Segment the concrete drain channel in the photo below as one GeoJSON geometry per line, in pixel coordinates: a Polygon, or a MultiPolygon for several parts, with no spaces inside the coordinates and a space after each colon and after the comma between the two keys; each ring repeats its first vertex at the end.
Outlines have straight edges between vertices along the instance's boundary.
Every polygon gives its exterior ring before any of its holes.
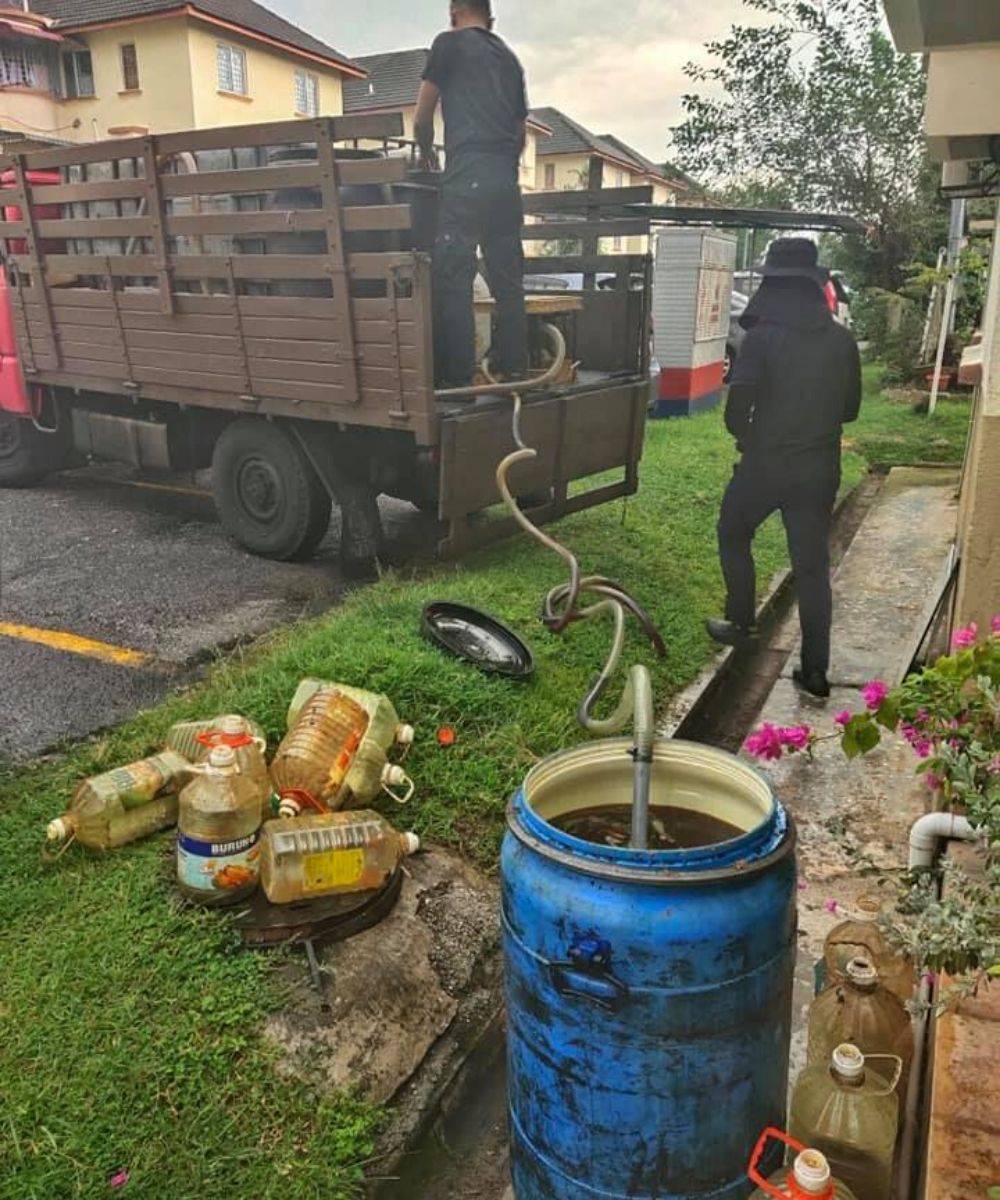
{"type": "MultiPolygon", "coordinates": [[[[367,1191],[369,1200],[512,1200],[508,1171],[505,1046],[504,1026],[498,1019],[473,1048],[434,1111],[427,1113],[418,1136],[384,1175],[377,1165],[372,1170],[367,1191]]],[[[791,652],[787,640],[776,636],[789,628],[795,610],[794,581],[787,571],[775,581],[759,613],[760,638],[754,643],[722,654],[673,709],[675,715],[661,726],[661,734],[737,752],[791,652]]],[[[839,564],[883,486],[884,476],[870,474],[842,499],[835,514],[831,554],[833,568],[839,564]]]]}

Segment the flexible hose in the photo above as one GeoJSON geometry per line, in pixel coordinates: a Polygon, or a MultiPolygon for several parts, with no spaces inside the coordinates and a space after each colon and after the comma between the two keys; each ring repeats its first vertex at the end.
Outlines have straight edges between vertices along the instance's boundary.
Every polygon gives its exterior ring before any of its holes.
{"type": "MultiPolygon", "coordinates": [[[[602,669],[581,702],[577,716],[582,726],[595,735],[608,735],[623,729],[633,718],[635,770],[633,796],[632,847],[645,848],[648,843],[648,808],[654,735],[654,716],[651,678],[647,667],[640,664],[633,666],[614,712],[604,719],[593,716],[593,708],[607,688],[618,667],[624,648],[627,612],[634,614],[660,657],[666,654],[665,644],[648,614],[622,586],[600,575],[583,576],[576,555],[536,525],[520,509],[508,483],[509,472],[516,464],[537,459],[538,451],[526,445],[521,432],[522,391],[540,388],[558,376],[566,357],[565,339],[557,328],[547,323],[543,328],[552,343],[554,358],[547,372],[533,380],[505,385],[513,399],[512,432],[516,448],[497,466],[496,479],[501,498],[519,526],[566,563],[570,580],[551,589],[544,600],[542,620],[552,632],[561,633],[570,623],[607,614],[612,616],[614,625],[611,648],[602,669]],[[595,602],[581,606],[579,601],[585,595],[597,597],[595,602]]],[[[485,391],[494,393],[499,389],[493,384],[486,384],[485,391]]],[[[457,390],[469,395],[469,389],[457,390]]]]}

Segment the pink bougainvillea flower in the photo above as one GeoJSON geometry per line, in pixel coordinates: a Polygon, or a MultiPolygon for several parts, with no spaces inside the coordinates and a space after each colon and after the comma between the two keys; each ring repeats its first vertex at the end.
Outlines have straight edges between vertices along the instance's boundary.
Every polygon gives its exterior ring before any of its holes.
{"type": "Polygon", "coordinates": [[[930,719],[930,714],[927,709],[922,707],[917,709],[912,723],[917,726],[923,726],[927,724],[930,719]]]}
{"type": "Polygon", "coordinates": [[[952,649],[965,649],[975,645],[978,638],[979,628],[977,622],[973,621],[968,626],[959,628],[953,633],[952,640],[952,649]]]}
{"type": "Polygon", "coordinates": [[[902,722],[899,728],[900,733],[908,743],[912,746],[918,741],[921,736],[919,732],[915,726],[908,722],[902,722]]]}
{"type": "Polygon", "coordinates": [[[930,790],[935,791],[939,790],[943,784],[943,779],[931,772],[928,772],[924,777],[926,785],[930,790]]]}
{"type": "Polygon", "coordinates": [[[1000,612],[992,617],[991,624],[991,632],[994,634],[1000,634],[1000,612]]]}
{"type": "Polygon", "coordinates": [[[934,986],[936,984],[938,977],[936,972],[930,970],[924,971],[921,976],[921,980],[930,986],[934,986]]]}
{"type": "Polygon", "coordinates": [[[834,720],[837,725],[841,727],[845,727],[849,724],[853,717],[853,714],[848,710],[842,710],[835,715],[834,720]]]}
{"type": "Polygon", "coordinates": [[[824,903],[824,910],[832,915],[836,915],[839,910],[839,903],[834,899],[827,899],[824,903]]]}
{"type": "Polygon", "coordinates": [[[117,1172],[110,1177],[108,1182],[109,1186],[112,1190],[119,1190],[127,1185],[130,1179],[130,1172],[124,1169],[117,1172]]]}
{"type": "Polygon", "coordinates": [[[772,724],[766,723],[749,735],[744,743],[744,748],[748,754],[756,758],[764,760],[776,760],[781,758],[783,753],[783,744],[780,730],[772,724]]]}
{"type": "Polygon", "coordinates": [[[1000,754],[992,758],[987,768],[988,773],[995,775],[1000,775],[1000,754]]]}
{"type": "Polygon", "coordinates": [[[811,737],[811,728],[807,725],[785,727],[779,728],[779,738],[783,746],[794,751],[806,749],[810,743],[811,737]]]}
{"type": "Polygon", "coordinates": [[[799,891],[803,891],[807,890],[808,885],[806,881],[799,879],[797,882],[797,888],[799,891]]]}
{"type": "Polygon", "coordinates": [[[875,711],[879,709],[889,693],[888,685],[880,680],[871,680],[860,689],[861,695],[869,711],[875,711]]]}
{"type": "Polygon", "coordinates": [[[924,759],[929,758],[933,750],[933,744],[929,739],[918,737],[911,744],[913,749],[919,758],[924,759]]]}

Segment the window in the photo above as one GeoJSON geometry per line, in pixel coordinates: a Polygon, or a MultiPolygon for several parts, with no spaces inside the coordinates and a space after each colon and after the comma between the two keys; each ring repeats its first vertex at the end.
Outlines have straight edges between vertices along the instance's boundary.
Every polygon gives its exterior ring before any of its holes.
{"type": "Polygon", "coordinates": [[[91,97],[95,95],[95,87],[91,53],[84,50],[64,52],[63,57],[66,94],[69,99],[91,97]]]}
{"type": "Polygon", "coordinates": [[[247,82],[246,55],[243,49],[219,42],[217,49],[218,90],[239,95],[246,95],[248,91],[247,82]]]}
{"type": "Polygon", "coordinates": [[[623,247],[623,240],[621,236],[615,236],[613,239],[613,252],[617,253],[622,251],[623,247]]]}
{"type": "Polygon", "coordinates": [[[11,41],[0,41],[0,87],[24,87],[50,91],[48,66],[44,52],[40,49],[25,42],[11,41]]]}
{"type": "Polygon", "coordinates": [[[294,100],[296,113],[307,116],[315,117],[319,115],[319,81],[316,75],[303,71],[296,71],[294,79],[294,100]]]}
{"type": "Polygon", "coordinates": [[[545,188],[548,190],[554,190],[555,186],[555,164],[549,163],[545,165],[545,188]]]}
{"type": "Polygon", "coordinates": [[[626,175],[624,171],[618,171],[617,180],[617,188],[624,188],[626,185],[626,175]]]}
{"type": "Polygon", "coordinates": [[[140,87],[137,54],[135,44],[121,44],[120,53],[122,70],[123,90],[128,91],[138,91],[140,87]]]}

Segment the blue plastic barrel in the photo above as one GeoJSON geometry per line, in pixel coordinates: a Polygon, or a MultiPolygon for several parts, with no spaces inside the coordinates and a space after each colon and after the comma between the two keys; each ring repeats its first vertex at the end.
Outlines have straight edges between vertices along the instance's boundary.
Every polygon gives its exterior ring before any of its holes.
{"type": "Polygon", "coordinates": [[[651,801],[709,812],[744,831],[728,841],[696,849],[652,852],[593,845],[555,829],[548,821],[568,811],[630,799],[632,762],[625,739],[590,743],[547,759],[532,770],[511,802],[502,859],[503,920],[508,1016],[509,1108],[514,1189],[518,1200],[732,1198],[748,1196],[752,1187],[744,1173],[755,1143],[764,1127],[784,1127],[796,930],[794,827],[761,775],[723,751],[672,740],[656,745],[651,801]]]}

